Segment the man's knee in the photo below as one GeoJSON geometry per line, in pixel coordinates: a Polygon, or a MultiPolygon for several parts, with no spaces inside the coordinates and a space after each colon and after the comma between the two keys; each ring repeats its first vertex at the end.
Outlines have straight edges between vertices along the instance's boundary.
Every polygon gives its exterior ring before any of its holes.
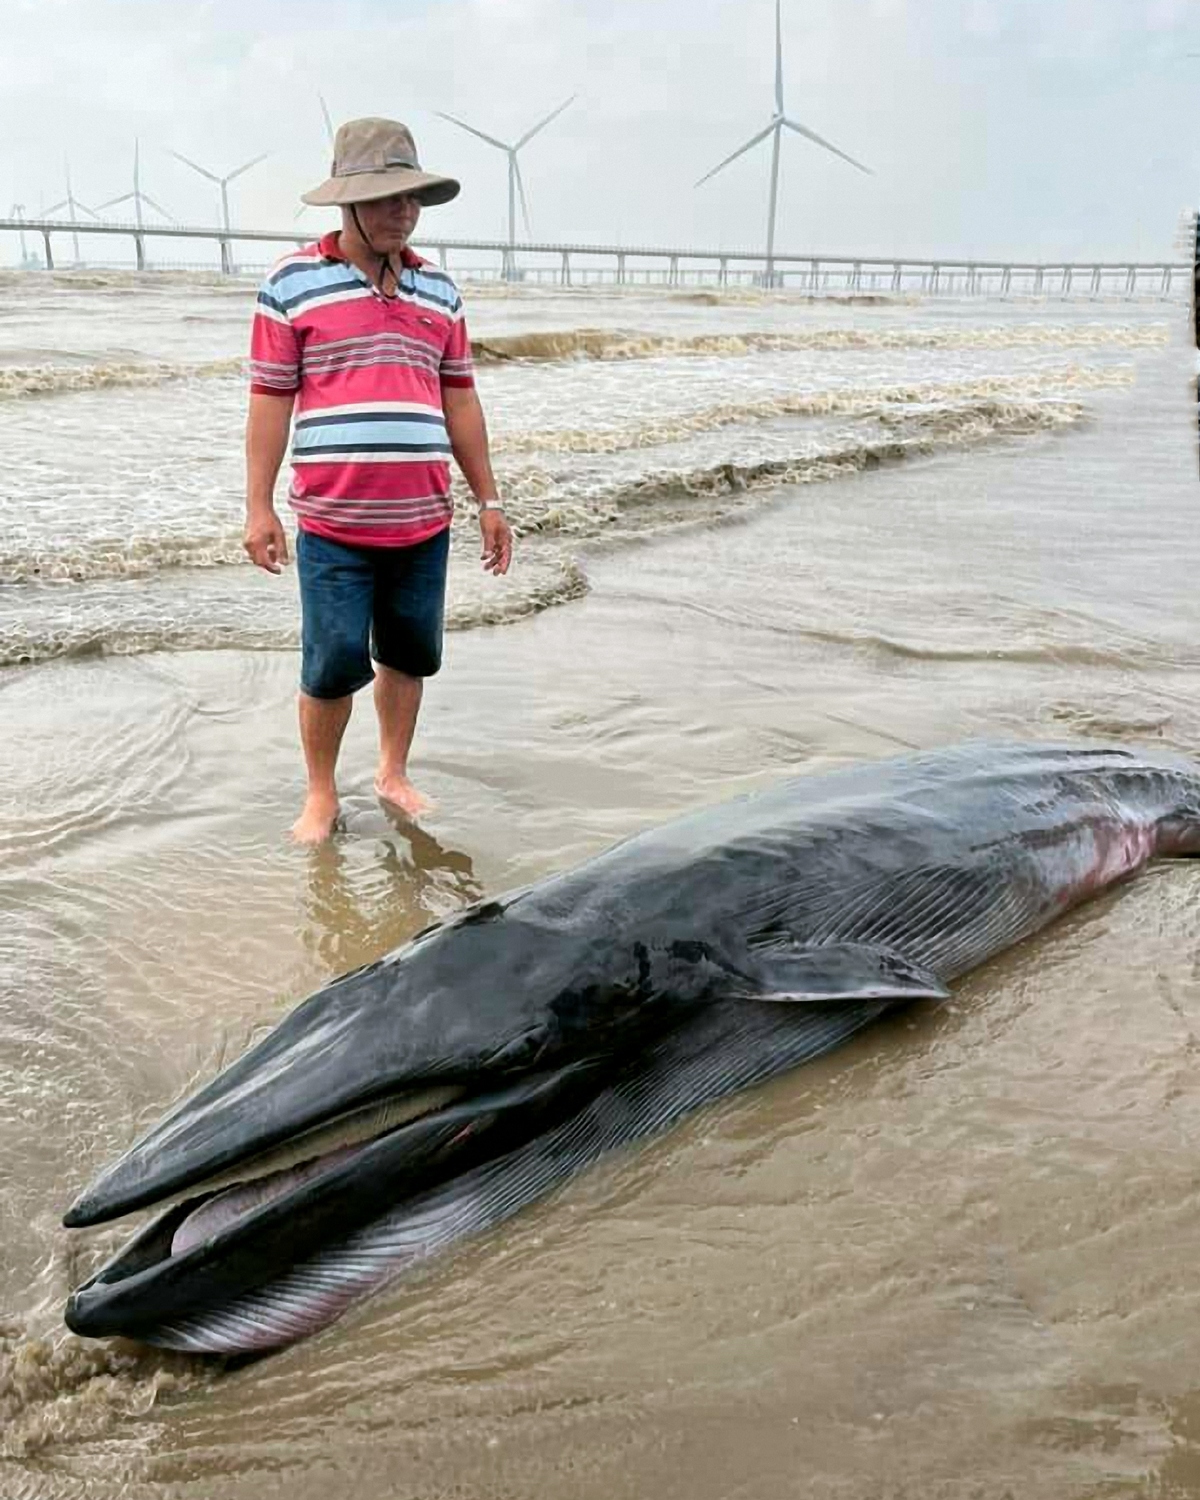
{"type": "Polygon", "coordinates": [[[355,637],[335,633],[313,640],[305,638],[302,649],[301,689],[307,696],[317,699],[333,699],[349,696],[370,682],[374,675],[365,643],[355,637]]]}
{"type": "Polygon", "coordinates": [[[440,617],[434,627],[391,631],[386,642],[376,642],[375,661],[380,665],[410,677],[423,679],[437,674],[442,664],[442,637],[440,617]]]}

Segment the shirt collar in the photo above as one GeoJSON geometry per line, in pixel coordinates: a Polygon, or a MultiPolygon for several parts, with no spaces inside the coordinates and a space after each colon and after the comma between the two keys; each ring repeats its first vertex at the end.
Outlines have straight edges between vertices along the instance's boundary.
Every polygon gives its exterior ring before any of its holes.
{"type": "MultiPolygon", "coordinates": [[[[338,231],[331,231],[322,237],[318,243],[319,252],[323,259],[348,264],[348,259],[340,247],[338,231]]],[[[405,244],[400,253],[401,262],[406,269],[414,270],[425,264],[424,259],[414,252],[405,244]]]]}

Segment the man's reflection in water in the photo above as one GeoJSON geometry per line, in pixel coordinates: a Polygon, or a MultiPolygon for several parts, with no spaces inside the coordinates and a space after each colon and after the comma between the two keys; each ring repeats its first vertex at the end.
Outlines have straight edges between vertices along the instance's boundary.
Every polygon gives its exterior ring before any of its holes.
{"type": "Polygon", "coordinates": [[[406,823],[396,839],[359,840],[344,844],[335,839],[311,851],[304,944],[331,977],[380,957],[434,922],[479,899],[484,892],[474,873],[470,855],[443,846],[427,831],[406,823]]]}

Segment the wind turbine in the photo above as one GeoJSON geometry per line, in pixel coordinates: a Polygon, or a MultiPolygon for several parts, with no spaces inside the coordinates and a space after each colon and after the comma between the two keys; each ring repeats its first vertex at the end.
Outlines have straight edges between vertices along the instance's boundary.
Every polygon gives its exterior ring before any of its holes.
{"type": "MultiPolygon", "coordinates": [[[[81,209],[94,219],[99,220],[99,215],[74,197],[71,181],[69,160],[64,160],[67,190],[67,197],[43,210],[42,215],[45,219],[65,207],[69,209],[70,222],[74,225],[78,225],[77,209],[81,209]]],[[[72,232],[76,266],[82,264],[77,230],[72,232]]]]}
{"type": "Polygon", "coordinates": [[[133,183],[133,190],[98,205],[101,210],[132,200],[134,207],[135,223],[140,230],[143,226],[142,205],[148,206],[169,222],[176,222],[171,215],[150,197],[142,193],[140,186],[139,142],[135,139],[133,183]]]}
{"type": "Polygon", "coordinates": [[[170,153],[183,163],[220,187],[222,210],[222,225],[226,236],[220,241],[222,270],[227,274],[231,272],[230,243],[231,229],[228,194],[228,184],[267,158],[270,153],[264,153],[243,164],[224,177],[220,177],[179,153],[171,149],[170,153]]]}
{"type": "MultiPolygon", "coordinates": [[[[324,122],[326,134],[331,153],[335,150],[335,131],[327,104],[322,94],[318,93],[318,97],[324,122]]],[[[310,205],[302,202],[300,207],[293,216],[294,221],[304,214],[310,205]]]]}
{"type": "Polygon", "coordinates": [[[865,173],[871,174],[871,170],[810,129],[786,116],[784,104],[781,35],[781,0],[776,0],[776,29],[775,112],[768,126],[745,143],[696,182],[696,187],[707,181],[736,159],[768,136],[772,136],[772,157],[766,252],[766,285],[774,285],[774,245],[779,168],[780,136],[785,127],[822,147],[865,173]]]}
{"type": "Polygon", "coordinates": [[[527,236],[531,234],[527,202],[518,159],[519,150],[568,107],[578,96],[574,94],[511,145],[483,132],[450,114],[434,111],[442,118],[506,153],[508,160],[508,247],[505,253],[505,278],[511,280],[515,269],[516,198],[519,194],[527,236]]]}

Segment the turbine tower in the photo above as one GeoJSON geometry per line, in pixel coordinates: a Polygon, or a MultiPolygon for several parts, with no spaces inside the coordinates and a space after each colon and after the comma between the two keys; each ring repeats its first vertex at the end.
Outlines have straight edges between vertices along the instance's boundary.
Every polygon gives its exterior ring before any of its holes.
{"type": "Polygon", "coordinates": [[[183,163],[220,187],[222,210],[222,226],[226,235],[220,242],[222,271],[227,274],[232,272],[230,249],[231,229],[228,194],[228,184],[264,160],[271,153],[264,153],[243,164],[224,177],[220,177],[179,153],[172,150],[169,152],[183,163]]]}
{"type": "Polygon", "coordinates": [[[513,144],[506,143],[447,113],[434,111],[442,118],[506,153],[508,161],[508,240],[504,258],[504,277],[511,280],[515,276],[516,200],[519,195],[527,235],[531,235],[528,206],[518,159],[519,150],[567,108],[578,95],[573,95],[525,133],[513,144]]]}
{"type": "Polygon", "coordinates": [[[134,206],[135,223],[139,229],[144,227],[142,208],[143,204],[152,209],[168,222],[176,222],[170,214],[151,198],[140,190],[140,180],[139,143],[135,137],[133,180],[133,191],[120,195],[97,206],[102,210],[131,200],[134,206]]]}
{"type": "MultiPolygon", "coordinates": [[[[71,181],[69,160],[64,160],[66,178],[67,197],[42,211],[42,216],[46,218],[64,208],[68,208],[70,221],[74,225],[78,224],[77,210],[81,209],[93,219],[99,220],[99,215],[74,197],[71,181]]],[[[77,230],[73,230],[73,239],[75,265],[81,265],[82,261],[77,230]]]]}
{"type": "MultiPolygon", "coordinates": [[[[324,122],[325,130],[331,154],[334,152],[335,142],[335,131],[330,113],[324,96],[318,92],[318,97],[324,122]]],[[[293,216],[294,221],[299,219],[306,211],[310,205],[302,202],[299,208],[293,216]]]]}
{"type": "Polygon", "coordinates": [[[775,113],[767,126],[696,182],[696,187],[709,180],[740,156],[771,134],[773,138],[766,255],[766,285],[774,286],[774,249],[781,132],[786,128],[815,143],[865,173],[871,174],[871,170],[807,127],[786,116],[784,103],[781,34],[781,0],[776,0],[775,113]]]}

